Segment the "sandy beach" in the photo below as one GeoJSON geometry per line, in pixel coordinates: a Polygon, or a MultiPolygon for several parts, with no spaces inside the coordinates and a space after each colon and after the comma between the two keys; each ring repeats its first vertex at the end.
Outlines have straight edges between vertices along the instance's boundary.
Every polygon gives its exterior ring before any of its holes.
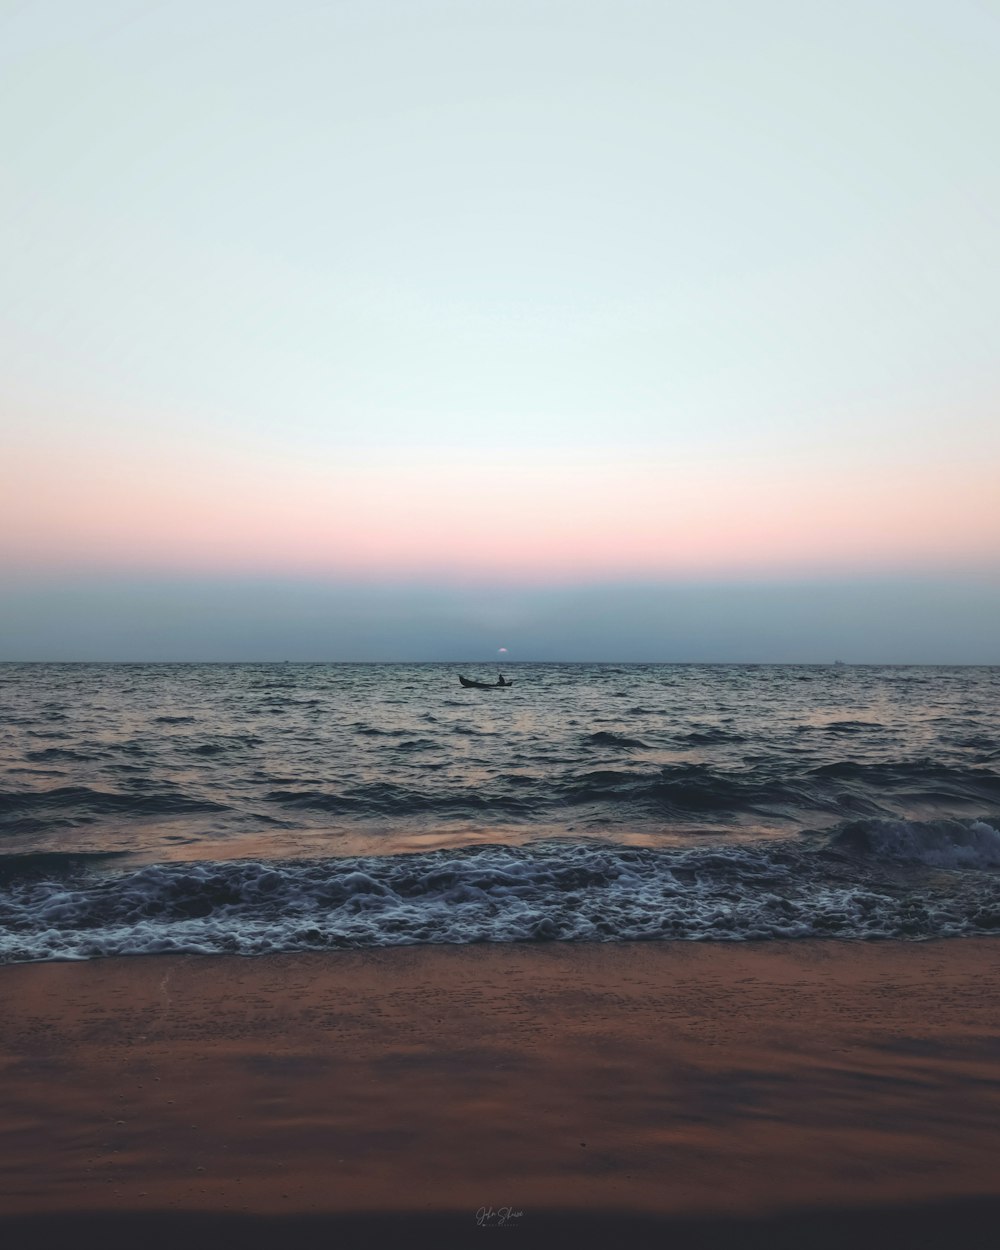
{"type": "Polygon", "coordinates": [[[539,1243],[564,1234],[581,1244],[760,1245],[940,1245],[990,1225],[1000,1210],[1000,942],[974,939],[918,943],[661,944],[441,947],[246,959],[173,956],[2,967],[0,1232],[6,1245],[216,1244],[230,1235],[247,1245],[478,1244],[485,1235],[539,1243]]]}

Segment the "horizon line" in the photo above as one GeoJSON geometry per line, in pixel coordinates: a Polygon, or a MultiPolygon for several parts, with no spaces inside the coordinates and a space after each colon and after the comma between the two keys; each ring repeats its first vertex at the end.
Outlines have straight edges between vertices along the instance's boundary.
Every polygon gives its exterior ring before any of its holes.
{"type": "Polygon", "coordinates": [[[1000,661],[960,661],[798,660],[696,660],[536,659],[506,659],[502,661],[466,659],[433,660],[429,659],[91,659],[14,659],[0,658],[0,665],[36,665],[179,666],[246,666],[275,665],[301,666],[398,665],[509,667],[535,665],[643,667],[655,666],[672,667],[808,667],[831,668],[837,667],[900,668],[924,667],[935,668],[1000,668],[1000,661]]]}

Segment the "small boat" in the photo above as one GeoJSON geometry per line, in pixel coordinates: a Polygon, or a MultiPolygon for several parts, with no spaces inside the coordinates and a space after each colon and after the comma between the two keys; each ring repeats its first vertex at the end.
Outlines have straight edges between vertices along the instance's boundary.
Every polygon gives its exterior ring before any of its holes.
{"type": "Polygon", "coordinates": [[[515,683],[504,679],[495,683],[486,683],[473,680],[459,674],[459,681],[464,688],[470,688],[491,690],[510,687],[515,683]]]}

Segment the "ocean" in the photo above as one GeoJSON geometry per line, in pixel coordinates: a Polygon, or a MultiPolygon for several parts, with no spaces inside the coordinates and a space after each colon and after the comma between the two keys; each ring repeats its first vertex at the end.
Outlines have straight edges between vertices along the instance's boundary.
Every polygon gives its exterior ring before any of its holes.
{"type": "Polygon", "coordinates": [[[466,664],[80,664],[0,664],[0,962],[171,952],[244,954],[434,943],[554,941],[932,938],[1000,932],[1000,667],[510,664],[507,690],[462,689],[458,674],[495,681],[496,669],[466,664]]]}

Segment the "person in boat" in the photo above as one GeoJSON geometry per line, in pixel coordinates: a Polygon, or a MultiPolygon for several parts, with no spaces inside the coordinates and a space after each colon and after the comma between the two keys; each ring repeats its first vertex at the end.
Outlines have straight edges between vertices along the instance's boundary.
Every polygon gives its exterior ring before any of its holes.
{"type": "Polygon", "coordinates": [[[498,673],[498,679],[496,684],[500,686],[504,686],[508,684],[501,673],[498,673]]]}

